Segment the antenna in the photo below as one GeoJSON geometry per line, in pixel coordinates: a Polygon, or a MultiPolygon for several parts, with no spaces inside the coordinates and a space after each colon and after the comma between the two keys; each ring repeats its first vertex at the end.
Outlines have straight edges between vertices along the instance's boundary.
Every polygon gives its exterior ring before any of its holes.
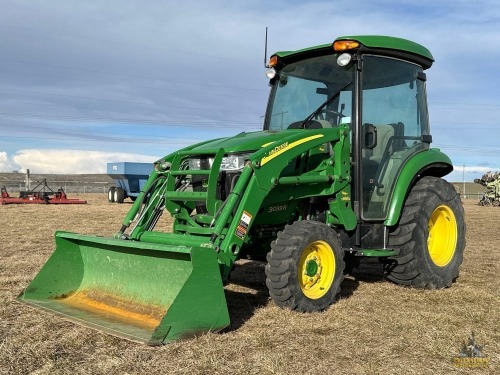
{"type": "Polygon", "coordinates": [[[267,67],[268,67],[267,62],[267,53],[268,35],[268,28],[266,25],[265,32],[265,43],[264,66],[267,67]]]}

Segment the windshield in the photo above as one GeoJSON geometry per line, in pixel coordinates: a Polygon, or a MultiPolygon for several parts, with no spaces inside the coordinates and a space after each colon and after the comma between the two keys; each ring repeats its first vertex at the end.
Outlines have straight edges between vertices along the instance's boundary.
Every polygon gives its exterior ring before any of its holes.
{"type": "Polygon", "coordinates": [[[315,128],[336,126],[341,123],[351,123],[352,85],[348,84],[352,81],[352,63],[345,67],[339,67],[336,61],[338,55],[328,55],[304,60],[285,66],[273,81],[273,87],[265,122],[265,129],[274,130],[281,130],[289,128],[315,128]],[[315,114],[311,120],[304,124],[305,120],[329,99],[331,99],[327,105],[315,114]]]}

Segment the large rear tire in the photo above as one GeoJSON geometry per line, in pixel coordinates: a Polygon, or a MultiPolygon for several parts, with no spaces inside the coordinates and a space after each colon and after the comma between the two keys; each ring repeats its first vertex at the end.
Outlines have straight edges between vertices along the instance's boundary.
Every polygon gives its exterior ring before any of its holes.
{"type": "Polygon", "coordinates": [[[267,256],[268,263],[265,268],[267,285],[272,298],[278,306],[304,312],[320,311],[328,308],[335,300],[340,290],[340,285],[343,279],[344,264],[344,253],[337,235],[327,224],[311,221],[299,221],[286,226],[283,231],[278,233],[277,239],[271,243],[271,250],[267,256]]]}
{"type": "Polygon", "coordinates": [[[399,250],[399,255],[387,258],[386,269],[388,279],[396,283],[419,288],[436,289],[448,287],[455,281],[458,276],[465,246],[465,230],[464,213],[459,196],[451,184],[440,178],[432,177],[423,177],[412,188],[406,200],[398,226],[390,232],[389,241],[390,246],[399,250]]]}

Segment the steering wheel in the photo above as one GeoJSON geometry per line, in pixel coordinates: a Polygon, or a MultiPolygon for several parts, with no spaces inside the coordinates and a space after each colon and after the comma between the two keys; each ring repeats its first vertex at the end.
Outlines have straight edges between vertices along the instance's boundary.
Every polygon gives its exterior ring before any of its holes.
{"type": "Polygon", "coordinates": [[[315,119],[320,120],[324,120],[328,121],[333,124],[330,120],[327,120],[327,118],[331,118],[334,116],[338,117],[337,118],[335,125],[337,125],[339,121],[338,120],[343,117],[345,117],[346,116],[337,111],[330,109],[322,109],[315,117],[315,119]]]}

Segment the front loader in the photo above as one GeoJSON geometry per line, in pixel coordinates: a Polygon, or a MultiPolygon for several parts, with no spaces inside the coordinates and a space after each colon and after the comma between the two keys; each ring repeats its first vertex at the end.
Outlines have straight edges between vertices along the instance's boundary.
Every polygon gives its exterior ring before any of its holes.
{"type": "Polygon", "coordinates": [[[235,261],[244,256],[266,256],[266,281],[271,297],[278,306],[304,312],[320,311],[328,308],[338,297],[346,267],[351,268],[359,257],[378,257],[383,264],[388,279],[396,283],[418,288],[435,289],[449,287],[458,276],[465,245],[465,228],[463,210],[456,190],[442,178],[453,169],[450,159],[439,150],[432,148],[427,109],[424,70],[431,67],[434,58],[426,48],[408,40],[382,36],[348,36],[338,38],[332,43],[296,51],[279,52],[271,56],[266,74],[270,81],[271,90],[263,130],[199,143],[166,156],[155,163],[153,172],[127,215],[119,232],[112,239],[57,231],[55,251],[32,282],[17,298],[21,301],[91,327],[130,339],[156,345],[210,331],[219,331],[230,324],[223,286],[228,280],[235,261]],[[165,211],[174,218],[171,234],[154,229],[165,211]]]}

